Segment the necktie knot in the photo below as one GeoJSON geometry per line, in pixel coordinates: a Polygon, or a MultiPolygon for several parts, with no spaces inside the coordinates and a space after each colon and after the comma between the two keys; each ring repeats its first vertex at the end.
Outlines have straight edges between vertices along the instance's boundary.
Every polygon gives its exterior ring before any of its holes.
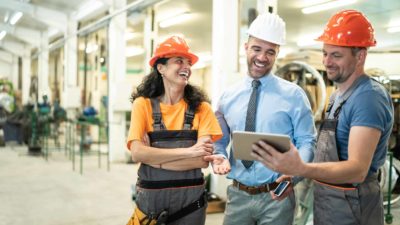
{"type": "Polygon", "coordinates": [[[260,85],[262,83],[258,80],[253,80],[252,83],[252,88],[253,88],[257,89],[260,85]]]}

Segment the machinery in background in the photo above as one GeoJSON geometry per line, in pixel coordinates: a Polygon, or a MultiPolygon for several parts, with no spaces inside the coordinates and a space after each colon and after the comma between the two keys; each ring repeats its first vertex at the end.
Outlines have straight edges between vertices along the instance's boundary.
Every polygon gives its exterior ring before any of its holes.
{"type": "Polygon", "coordinates": [[[42,96],[42,101],[36,104],[32,103],[29,103],[23,106],[22,110],[18,109],[8,116],[5,126],[8,130],[9,129],[7,133],[12,133],[16,142],[20,144],[26,143],[28,147],[28,153],[34,155],[39,154],[43,154],[42,149],[49,138],[54,138],[56,145],[58,140],[60,123],[66,120],[66,113],[64,109],[60,107],[56,100],[53,111],[46,95],[42,96]]]}
{"type": "Polygon", "coordinates": [[[98,116],[97,117],[98,114],[95,108],[91,106],[88,106],[83,109],[82,113],[78,116],[78,120],[81,127],[80,126],[81,132],[81,148],[86,151],[90,150],[90,147],[93,142],[93,140],[90,134],[90,130],[89,126],[85,126],[85,123],[89,124],[98,125],[100,124],[100,120],[98,116]]]}
{"type": "Polygon", "coordinates": [[[390,148],[391,148],[393,152],[394,158],[400,160],[400,80],[392,80],[390,81],[391,85],[391,90],[392,90],[391,94],[394,107],[394,123],[392,131],[392,134],[390,138],[390,148]]]}
{"type": "MultiPolygon", "coordinates": [[[[4,80],[0,80],[0,107],[4,112],[9,114],[13,112],[14,112],[16,106],[15,101],[15,95],[12,83],[10,81],[4,80]]],[[[3,119],[3,117],[0,118],[1,119],[3,119]]]]}
{"type": "MultiPolygon", "coordinates": [[[[398,179],[400,171],[400,80],[391,80],[389,74],[388,76],[384,70],[377,68],[370,68],[366,70],[365,69],[365,73],[373,78],[380,83],[388,90],[391,95],[394,107],[394,123],[391,135],[389,141],[389,148],[390,152],[393,156],[392,163],[394,165],[390,165],[390,160],[386,161],[384,166],[379,169],[379,178],[381,187],[385,197],[387,197],[392,192],[395,194],[400,194],[400,179],[398,179]]],[[[392,200],[392,204],[400,200],[400,196],[398,196],[392,200]]]]}
{"type": "Polygon", "coordinates": [[[303,62],[299,61],[293,61],[279,68],[275,73],[284,79],[297,84],[299,86],[304,90],[307,96],[312,108],[315,120],[318,121],[322,119],[326,101],[326,87],[322,75],[315,69],[311,66],[303,62]]]}
{"type": "Polygon", "coordinates": [[[54,140],[56,146],[59,147],[60,147],[60,145],[59,138],[61,134],[60,129],[61,123],[67,121],[67,114],[65,109],[60,106],[60,104],[59,100],[55,100],[53,105],[52,122],[52,131],[50,135],[54,140]]]}
{"type": "Polygon", "coordinates": [[[400,159],[400,146],[397,145],[400,144],[400,86],[400,80],[391,80],[389,75],[386,74],[384,70],[377,68],[370,68],[366,70],[365,69],[365,73],[370,76],[374,79],[382,84],[388,91],[391,95],[395,111],[394,112],[394,124],[391,136],[390,135],[389,147],[393,152],[395,158],[400,159]]]}
{"type": "Polygon", "coordinates": [[[322,55],[320,51],[308,50],[300,50],[302,51],[287,54],[284,58],[278,60],[278,68],[276,74],[281,77],[300,86],[305,92],[308,98],[312,108],[315,120],[317,125],[323,119],[325,108],[328,103],[330,94],[335,90],[332,82],[327,79],[324,65],[322,63],[322,55]]]}
{"type": "Polygon", "coordinates": [[[30,137],[28,143],[28,152],[31,154],[36,154],[40,153],[44,142],[44,138],[48,137],[50,134],[50,122],[52,121],[51,114],[51,107],[49,103],[46,95],[43,95],[43,103],[38,103],[36,107],[32,106],[26,108],[29,112],[29,118],[31,130],[30,137]]]}
{"type": "Polygon", "coordinates": [[[384,70],[377,68],[368,68],[370,69],[366,69],[365,72],[368,76],[370,76],[379,82],[387,89],[389,93],[392,93],[392,86],[390,78],[385,72],[384,70]]]}
{"type": "Polygon", "coordinates": [[[97,112],[95,108],[91,106],[88,106],[83,109],[82,113],[78,118],[79,121],[83,121],[91,123],[99,123],[100,120],[99,119],[97,116],[98,113],[97,112]]]}
{"type": "MultiPolygon", "coordinates": [[[[390,206],[400,200],[400,180],[398,177],[400,173],[400,80],[392,79],[383,72],[379,74],[372,74],[373,77],[378,77],[378,81],[382,82],[386,88],[390,91],[394,107],[394,123],[389,143],[389,148],[393,157],[391,161],[385,163],[389,165],[391,162],[393,165],[393,169],[386,165],[379,170],[380,176],[381,187],[384,186],[390,186],[390,183],[393,187],[392,192],[386,192],[384,196],[388,197],[386,202],[387,204],[387,209],[390,210],[390,206]],[[389,174],[393,175],[391,180],[389,174]],[[391,200],[390,205],[388,200],[391,200]]],[[[387,217],[387,220],[391,222],[392,217],[389,210],[387,217]]]]}
{"type": "Polygon", "coordinates": [[[9,130],[5,132],[8,128],[6,124],[8,116],[14,112],[16,107],[15,100],[15,96],[12,83],[9,81],[0,79],[0,146],[4,146],[6,141],[9,140],[14,140],[13,135],[14,133],[9,130]]]}

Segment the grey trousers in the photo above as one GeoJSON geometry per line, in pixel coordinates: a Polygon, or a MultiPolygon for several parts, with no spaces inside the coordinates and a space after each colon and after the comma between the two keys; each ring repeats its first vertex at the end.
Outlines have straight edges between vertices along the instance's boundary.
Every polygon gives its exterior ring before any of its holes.
{"type": "Polygon", "coordinates": [[[368,179],[355,190],[342,190],[319,184],[314,184],[314,225],[384,225],[384,215],[382,197],[379,184],[375,176],[368,179]]]}
{"type": "Polygon", "coordinates": [[[226,206],[224,220],[223,224],[226,225],[292,225],[294,217],[295,205],[295,199],[294,192],[288,197],[281,201],[272,200],[270,193],[263,193],[255,195],[251,195],[245,192],[240,190],[229,184],[227,191],[228,198],[226,206]]]}
{"type": "MultiPolygon", "coordinates": [[[[153,215],[158,215],[161,211],[166,210],[171,214],[172,214],[178,211],[182,208],[197,200],[204,192],[204,184],[199,186],[186,188],[175,188],[163,189],[161,190],[157,189],[151,190],[138,188],[136,201],[137,207],[148,215],[155,214],[153,215]]],[[[199,209],[180,219],[168,224],[169,225],[205,225],[205,221],[207,204],[206,202],[205,206],[199,209]]]]}

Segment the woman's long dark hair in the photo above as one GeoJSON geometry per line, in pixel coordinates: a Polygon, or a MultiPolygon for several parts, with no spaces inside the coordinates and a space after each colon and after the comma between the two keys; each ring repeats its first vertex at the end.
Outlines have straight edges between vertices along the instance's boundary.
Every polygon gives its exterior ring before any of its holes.
{"type": "MultiPolygon", "coordinates": [[[[131,95],[131,102],[133,102],[137,97],[155,98],[161,96],[165,93],[164,87],[163,80],[160,74],[157,69],[157,65],[160,64],[164,65],[168,62],[168,58],[159,58],[155,63],[152,69],[152,72],[145,77],[142,82],[131,95]]],[[[187,84],[184,90],[184,100],[189,106],[197,111],[199,105],[203,102],[210,102],[206,94],[199,88],[193,85],[187,84]]]]}

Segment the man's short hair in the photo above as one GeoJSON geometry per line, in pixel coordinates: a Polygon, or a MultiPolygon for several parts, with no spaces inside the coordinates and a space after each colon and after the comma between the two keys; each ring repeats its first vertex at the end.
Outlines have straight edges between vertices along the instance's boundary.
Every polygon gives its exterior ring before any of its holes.
{"type": "Polygon", "coordinates": [[[350,47],[351,52],[353,56],[354,56],[360,51],[364,49],[367,50],[367,48],[365,47],[350,47]]]}

